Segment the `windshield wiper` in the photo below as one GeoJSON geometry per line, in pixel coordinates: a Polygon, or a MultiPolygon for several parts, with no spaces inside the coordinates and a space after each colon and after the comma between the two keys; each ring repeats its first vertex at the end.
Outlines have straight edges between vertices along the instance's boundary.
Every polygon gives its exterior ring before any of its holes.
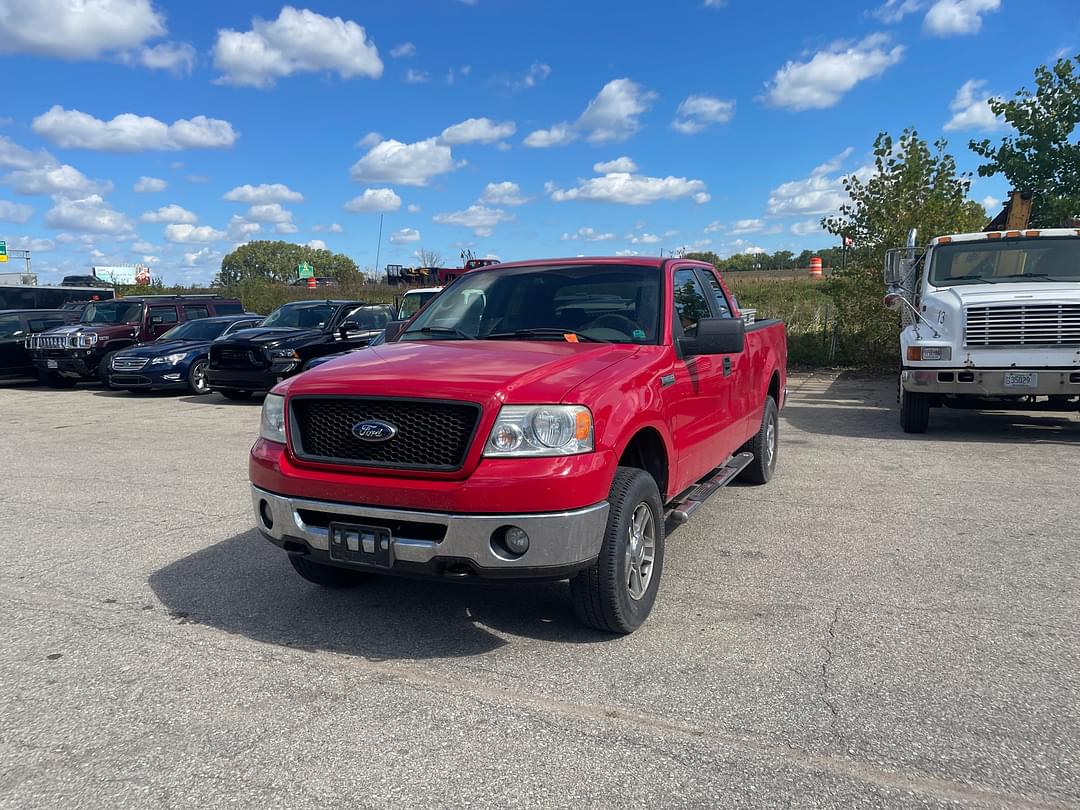
{"type": "Polygon", "coordinates": [[[1052,282],[1064,280],[1057,278],[1045,273],[1017,273],[994,277],[999,279],[1010,278],[1017,278],[1024,279],[1029,278],[1050,281],[1052,282]]]}
{"type": "Polygon", "coordinates": [[[468,334],[455,327],[447,327],[428,326],[415,329],[406,330],[405,335],[420,333],[424,334],[447,335],[451,335],[461,339],[470,340],[476,340],[476,337],[468,334]]]}
{"type": "Polygon", "coordinates": [[[508,339],[538,337],[555,337],[562,338],[566,335],[574,335],[580,340],[591,342],[610,342],[570,329],[564,329],[556,327],[539,327],[487,334],[484,339],[508,339]]]}

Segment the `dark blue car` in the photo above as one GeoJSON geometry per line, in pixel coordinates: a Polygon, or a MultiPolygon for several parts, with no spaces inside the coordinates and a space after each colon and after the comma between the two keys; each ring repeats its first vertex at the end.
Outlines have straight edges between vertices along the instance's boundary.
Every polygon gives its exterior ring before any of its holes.
{"type": "Polygon", "coordinates": [[[119,351],[113,357],[108,371],[110,387],[134,391],[179,389],[200,395],[209,393],[206,372],[210,344],[216,339],[259,324],[264,316],[248,314],[221,316],[187,321],[167,331],[156,340],[119,351]]]}

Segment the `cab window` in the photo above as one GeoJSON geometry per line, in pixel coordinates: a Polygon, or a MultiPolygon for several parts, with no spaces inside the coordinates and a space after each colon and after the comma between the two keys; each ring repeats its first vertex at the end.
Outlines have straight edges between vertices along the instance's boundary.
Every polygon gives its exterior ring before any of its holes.
{"type": "Polygon", "coordinates": [[[19,316],[15,315],[12,316],[0,317],[0,339],[5,339],[15,337],[22,333],[22,326],[19,316]]]}
{"type": "Polygon", "coordinates": [[[184,305],[184,311],[186,320],[195,320],[209,317],[210,315],[207,305],[203,304],[197,305],[184,305]]]}
{"type": "Polygon", "coordinates": [[[712,313],[708,300],[696,273],[693,269],[676,270],[674,277],[674,287],[673,302],[677,320],[681,327],[683,335],[695,337],[698,323],[701,319],[711,317],[712,313]]]}
{"type": "Polygon", "coordinates": [[[175,307],[171,306],[166,307],[152,306],[149,309],[149,323],[156,325],[159,324],[174,324],[178,322],[178,315],[175,307]]]}

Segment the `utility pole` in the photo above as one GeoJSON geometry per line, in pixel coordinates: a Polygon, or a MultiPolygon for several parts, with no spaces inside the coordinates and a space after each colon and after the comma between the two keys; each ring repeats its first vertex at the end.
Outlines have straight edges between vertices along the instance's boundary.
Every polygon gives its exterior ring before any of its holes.
{"type": "Polygon", "coordinates": [[[377,253],[375,267],[376,284],[378,282],[379,276],[379,264],[381,252],[381,239],[383,228],[383,220],[384,214],[380,214],[379,237],[378,235],[377,253]]]}

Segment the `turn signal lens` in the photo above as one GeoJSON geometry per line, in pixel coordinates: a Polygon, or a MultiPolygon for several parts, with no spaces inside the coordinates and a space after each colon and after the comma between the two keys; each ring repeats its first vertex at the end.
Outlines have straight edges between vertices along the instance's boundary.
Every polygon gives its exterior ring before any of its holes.
{"type": "Polygon", "coordinates": [[[585,409],[576,413],[576,423],[575,438],[579,441],[583,441],[591,437],[592,433],[592,428],[591,413],[585,409]]]}

